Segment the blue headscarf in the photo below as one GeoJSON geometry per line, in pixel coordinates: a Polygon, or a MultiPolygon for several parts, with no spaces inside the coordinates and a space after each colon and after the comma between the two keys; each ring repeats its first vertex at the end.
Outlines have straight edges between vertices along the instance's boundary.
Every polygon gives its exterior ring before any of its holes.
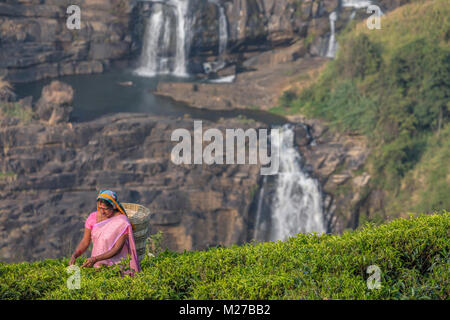
{"type": "MultiPolygon", "coordinates": [[[[112,205],[114,209],[119,210],[120,212],[128,217],[127,213],[122,205],[118,200],[117,195],[116,193],[110,190],[101,190],[97,197],[97,201],[101,199],[106,201],[112,205]]],[[[130,222],[132,226],[133,230],[135,230],[135,226],[130,222]]],[[[98,201],[97,204],[97,211],[99,211],[98,206],[98,201]]]]}
{"type": "Polygon", "coordinates": [[[119,201],[116,193],[110,190],[101,190],[97,197],[97,201],[100,199],[106,200],[107,202],[111,204],[114,209],[121,210],[118,208],[123,208],[119,201]]]}

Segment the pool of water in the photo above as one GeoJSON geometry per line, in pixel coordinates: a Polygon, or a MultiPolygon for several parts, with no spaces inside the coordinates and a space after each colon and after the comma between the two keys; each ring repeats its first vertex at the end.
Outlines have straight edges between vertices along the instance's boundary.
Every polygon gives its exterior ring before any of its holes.
{"type": "MultiPolygon", "coordinates": [[[[188,115],[192,118],[197,119],[216,121],[221,117],[226,118],[241,116],[259,121],[269,125],[281,125],[287,122],[285,118],[266,112],[258,110],[239,110],[221,111],[193,108],[186,104],[152,94],[160,81],[181,81],[185,82],[190,80],[167,76],[163,76],[148,78],[135,75],[131,70],[113,70],[102,74],[80,75],[64,76],[57,79],[72,86],[75,92],[73,104],[74,109],[71,114],[70,122],[81,122],[90,121],[107,114],[126,112],[127,113],[141,113],[176,117],[188,115]],[[122,85],[128,82],[132,85],[122,85]]],[[[15,85],[15,91],[20,98],[32,96],[34,102],[40,98],[43,87],[56,79],[46,79],[39,81],[15,85]]]]}

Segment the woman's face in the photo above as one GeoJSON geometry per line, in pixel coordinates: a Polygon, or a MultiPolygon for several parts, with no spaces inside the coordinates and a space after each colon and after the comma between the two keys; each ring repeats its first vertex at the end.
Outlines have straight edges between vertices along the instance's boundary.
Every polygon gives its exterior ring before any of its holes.
{"type": "Polygon", "coordinates": [[[98,208],[100,212],[104,217],[109,218],[113,216],[114,214],[114,209],[111,207],[106,206],[104,203],[99,203],[98,206],[98,208]]]}

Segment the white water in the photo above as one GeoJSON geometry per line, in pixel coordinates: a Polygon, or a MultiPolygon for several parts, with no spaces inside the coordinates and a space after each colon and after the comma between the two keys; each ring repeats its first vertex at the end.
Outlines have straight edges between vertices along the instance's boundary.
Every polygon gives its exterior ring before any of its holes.
{"type": "Polygon", "coordinates": [[[336,43],[335,32],[335,23],[337,19],[337,14],[334,10],[330,15],[329,17],[330,23],[331,33],[327,52],[326,57],[333,58],[335,58],[336,54],[337,42],[336,43]]]}
{"type": "MultiPolygon", "coordinates": [[[[211,3],[215,4],[219,11],[219,40],[218,57],[218,61],[204,63],[203,66],[206,73],[213,72],[217,71],[223,68],[226,64],[225,59],[225,55],[227,47],[228,39],[228,24],[224,8],[218,0],[207,0],[211,3]]],[[[224,82],[233,82],[234,79],[230,80],[228,77],[224,82]]]]}
{"type": "Polygon", "coordinates": [[[228,39],[228,28],[227,21],[224,9],[220,4],[219,5],[218,3],[220,16],[219,21],[219,57],[222,61],[223,59],[226,51],[228,39]]]}
{"type": "Polygon", "coordinates": [[[301,157],[298,151],[294,146],[294,131],[288,125],[284,125],[281,131],[279,145],[273,140],[274,147],[280,148],[280,172],[277,177],[276,186],[276,190],[271,209],[271,214],[270,241],[284,240],[298,233],[311,233],[313,232],[322,233],[326,232],[323,212],[322,195],[317,181],[306,174],[302,171],[301,162],[301,157]]]}
{"type": "Polygon", "coordinates": [[[349,7],[357,9],[366,8],[372,4],[372,1],[364,0],[342,0],[342,6],[345,7],[349,7]]]}
{"type": "Polygon", "coordinates": [[[231,76],[226,76],[221,78],[209,80],[209,82],[214,83],[233,83],[236,77],[235,75],[229,75],[231,76]]]}
{"type": "Polygon", "coordinates": [[[265,190],[265,188],[267,180],[267,176],[264,176],[263,181],[263,183],[258,196],[258,203],[257,207],[256,220],[253,239],[258,240],[256,241],[260,240],[260,230],[263,229],[261,225],[262,213],[262,208],[265,190]]]}
{"type": "Polygon", "coordinates": [[[143,52],[141,58],[141,67],[135,71],[137,74],[145,76],[154,76],[158,74],[160,67],[158,60],[158,51],[153,49],[158,47],[159,37],[153,36],[148,36],[155,34],[159,35],[163,26],[162,24],[163,18],[163,13],[161,8],[155,5],[155,11],[152,15],[146,27],[143,45],[143,52]]]}
{"type": "Polygon", "coordinates": [[[175,61],[176,61],[174,74],[178,76],[188,76],[186,65],[186,55],[189,49],[189,45],[186,40],[186,31],[189,29],[186,23],[188,19],[187,13],[188,15],[189,0],[174,0],[176,6],[178,22],[177,27],[177,53],[175,61]]]}
{"type": "Polygon", "coordinates": [[[228,25],[226,17],[224,8],[220,3],[218,0],[209,0],[209,1],[217,6],[219,10],[219,58],[223,59],[222,58],[226,51],[228,39],[228,25]]]}
{"type": "MultiPolygon", "coordinates": [[[[367,8],[373,5],[373,3],[372,1],[364,0],[342,0],[342,7],[351,8],[355,9],[354,10],[352,13],[352,15],[351,19],[353,19],[356,13],[355,10],[360,9],[367,8]]],[[[380,16],[383,16],[384,14],[381,10],[380,8],[379,11],[380,16]]]]}
{"type": "MultiPolygon", "coordinates": [[[[325,56],[331,58],[335,58],[338,46],[335,35],[335,26],[338,16],[336,11],[334,11],[329,15],[331,33],[329,39],[327,52],[325,56]]],[[[341,6],[345,8],[353,8],[353,11],[349,19],[355,18],[356,10],[366,8],[372,5],[372,1],[366,0],[341,0],[341,6]]]]}
{"type": "MultiPolygon", "coordinates": [[[[342,4],[343,7],[348,7],[356,9],[368,8],[373,5],[373,1],[363,0],[341,0],[343,1],[342,4]]],[[[380,17],[381,16],[385,15],[384,14],[380,8],[378,7],[380,17]]],[[[354,16],[355,12],[354,10],[352,13],[352,16],[354,16]]],[[[368,13],[371,11],[369,10],[367,13],[368,13]]]]}
{"type": "Polygon", "coordinates": [[[144,37],[143,50],[140,62],[140,67],[134,72],[139,75],[152,77],[163,74],[170,74],[181,77],[188,77],[186,59],[190,42],[187,32],[190,28],[190,23],[188,15],[189,0],[169,0],[165,2],[159,1],[153,1],[153,12],[149,18],[144,37]],[[174,57],[169,57],[168,53],[170,49],[172,32],[176,32],[176,48],[174,57]],[[164,15],[164,9],[173,11],[176,17],[176,31],[171,26],[170,17],[164,15]]]}

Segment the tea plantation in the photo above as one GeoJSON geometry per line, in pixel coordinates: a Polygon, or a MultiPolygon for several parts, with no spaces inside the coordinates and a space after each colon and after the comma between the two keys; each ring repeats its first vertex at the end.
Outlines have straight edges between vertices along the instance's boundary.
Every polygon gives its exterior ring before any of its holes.
{"type": "MultiPolygon", "coordinates": [[[[153,258],[148,257],[141,262],[142,272],[135,277],[121,276],[118,268],[107,268],[99,270],[81,268],[80,289],[67,289],[67,280],[72,275],[67,272],[68,259],[46,260],[41,262],[12,264],[0,263],[0,299],[450,299],[450,213],[444,212],[440,214],[426,215],[405,219],[401,218],[380,226],[368,224],[362,229],[346,233],[340,236],[327,234],[321,236],[300,234],[284,242],[254,243],[228,248],[214,248],[207,251],[178,253],[166,251],[153,258]]],[[[81,266],[83,258],[76,265],[81,266]]]]}

